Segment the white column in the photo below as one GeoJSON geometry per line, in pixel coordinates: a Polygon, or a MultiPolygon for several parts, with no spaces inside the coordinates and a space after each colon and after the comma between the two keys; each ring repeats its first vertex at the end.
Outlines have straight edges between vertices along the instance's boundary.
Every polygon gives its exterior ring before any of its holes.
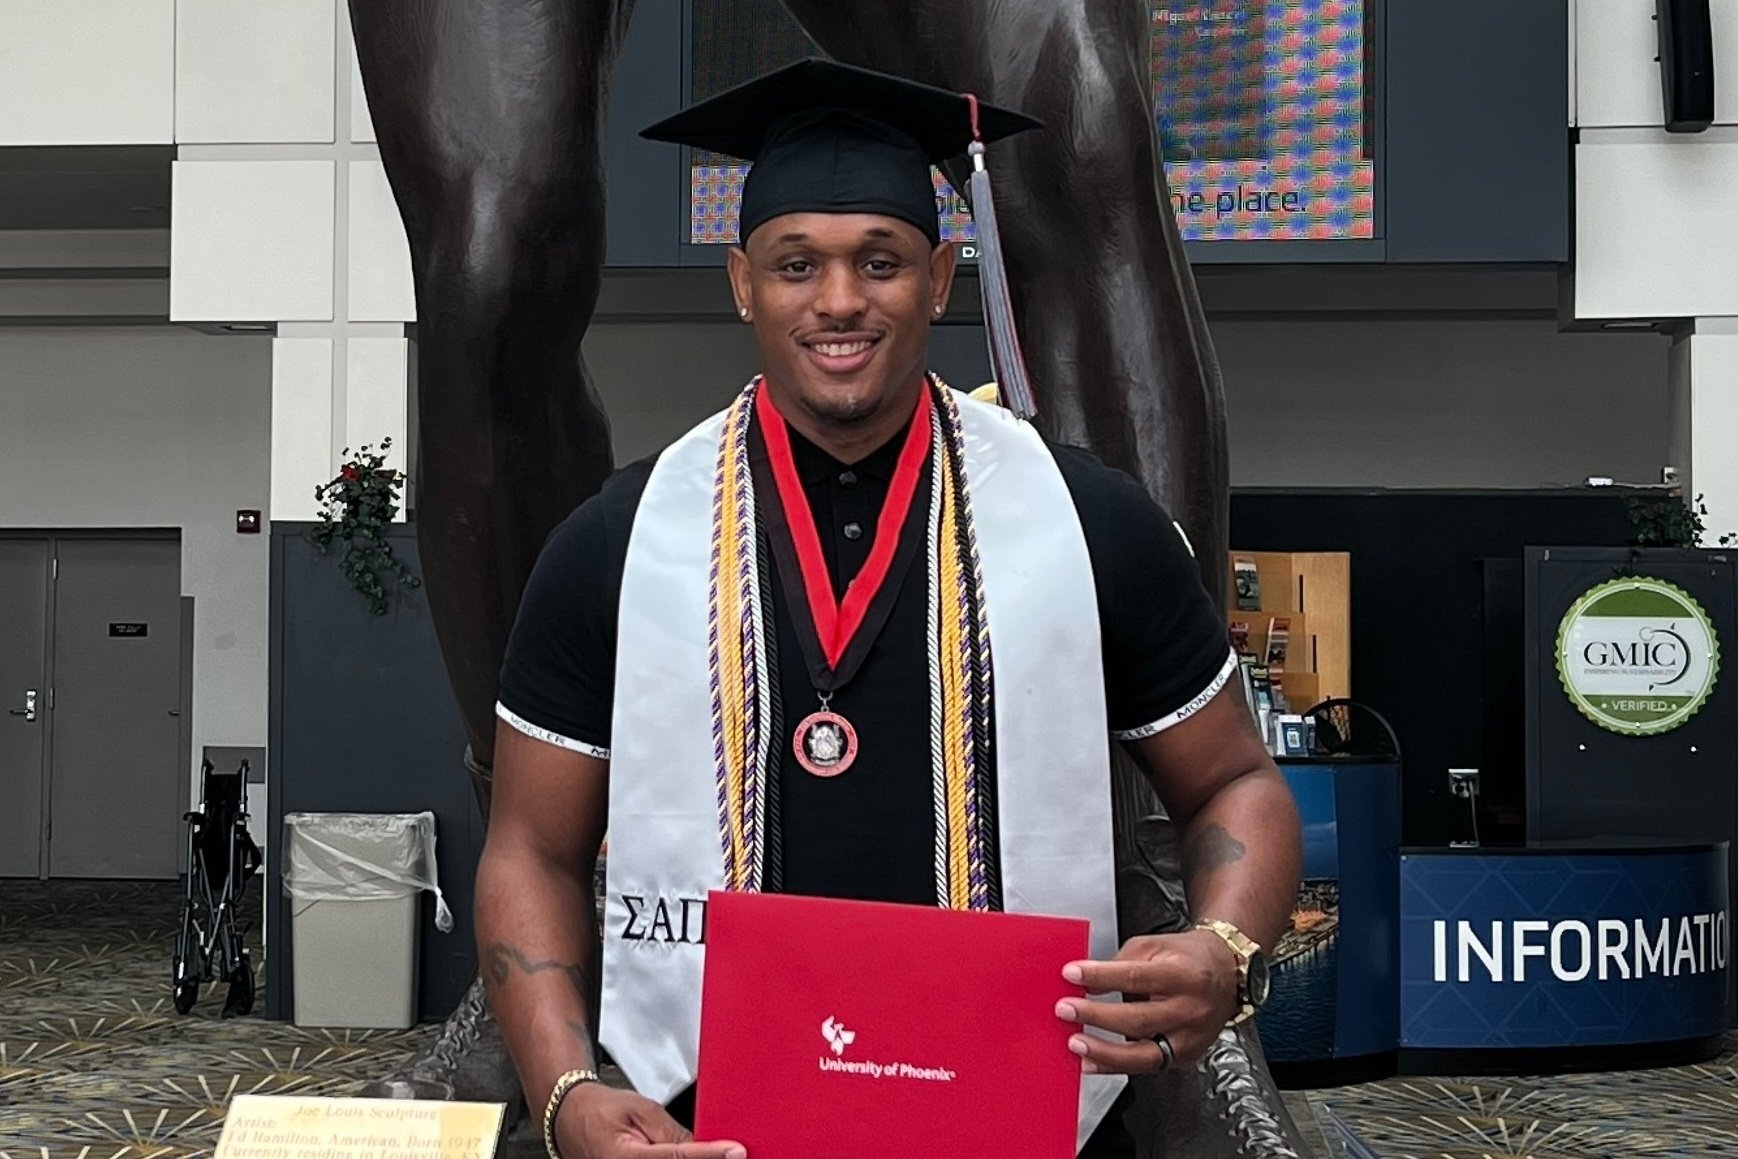
{"type": "Polygon", "coordinates": [[[312,489],[334,476],[342,450],[393,439],[395,463],[406,464],[409,359],[404,325],[415,318],[408,245],[379,157],[356,65],[345,0],[178,0],[175,89],[177,144],[171,272],[171,318],[221,326],[258,323],[274,327],[272,520],[307,520],[317,513],[312,489]]]}
{"type": "MultiPolygon", "coordinates": [[[[1661,320],[1738,316],[1738,221],[1729,210],[1738,180],[1738,86],[1722,84],[1716,87],[1715,125],[1699,134],[1666,134],[1654,5],[1636,0],[1577,0],[1571,10],[1575,125],[1575,237],[1572,308],[1575,320],[1661,320]]],[[[1729,62],[1738,57],[1738,14],[1730,4],[1715,4],[1712,18],[1716,59],[1729,62]]]]}
{"type": "Polygon", "coordinates": [[[1738,435],[1738,317],[1706,317],[1695,319],[1693,331],[1680,337],[1672,349],[1670,382],[1673,440],[1672,455],[1687,497],[1701,496],[1708,510],[1706,543],[1713,545],[1723,533],[1738,532],[1738,454],[1734,450],[1734,440],[1738,435]]]}
{"type": "Polygon", "coordinates": [[[176,0],[176,70],[175,139],[180,144],[333,143],[337,23],[343,16],[324,0],[176,0]]]}
{"type": "Polygon", "coordinates": [[[174,139],[176,0],[0,0],[0,146],[168,144],[174,139]]]}
{"type": "MultiPolygon", "coordinates": [[[[1730,210],[1738,183],[1738,85],[1717,84],[1713,127],[1698,134],[1669,134],[1663,130],[1664,108],[1655,5],[1640,0],[1574,0],[1570,8],[1573,92],[1575,261],[1567,304],[1573,321],[1614,328],[1648,322],[1677,335],[1668,360],[1669,437],[1664,461],[1675,467],[1688,500],[1704,496],[1709,543],[1738,528],[1738,457],[1729,449],[1738,429],[1738,219],[1730,210]]],[[[1731,3],[1715,3],[1711,14],[1716,61],[1738,60],[1738,14],[1731,3]]],[[[1639,381],[1636,391],[1657,391],[1656,382],[1639,381]]]]}
{"type": "Polygon", "coordinates": [[[392,444],[387,460],[388,465],[406,470],[408,340],[402,336],[402,327],[395,327],[399,336],[367,336],[353,333],[347,340],[346,363],[345,444],[354,451],[367,444],[377,448],[388,438],[392,444]]]}
{"type": "Polygon", "coordinates": [[[333,374],[333,340],[325,335],[301,338],[280,336],[273,341],[270,517],[282,520],[314,519],[317,509],[313,489],[328,478],[331,463],[333,374]]]}

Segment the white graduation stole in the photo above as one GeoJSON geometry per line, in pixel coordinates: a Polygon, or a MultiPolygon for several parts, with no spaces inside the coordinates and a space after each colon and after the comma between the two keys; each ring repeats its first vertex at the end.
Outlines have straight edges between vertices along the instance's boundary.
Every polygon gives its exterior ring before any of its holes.
{"type": "MultiPolygon", "coordinates": [[[[714,479],[725,415],[703,423],[664,453],[649,476],[632,529],[621,589],[611,749],[610,804],[600,1039],[641,1094],[665,1103],[693,1083],[697,1070],[705,897],[724,886],[708,665],[708,593],[714,479]]],[[[1109,960],[1118,950],[1106,709],[1094,578],[1077,512],[1053,457],[1033,429],[1004,410],[960,395],[965,469],[982,568],[993,661],[997,822],[1004,909],[1011,912],[1085,918],[1091,923],[1091,955],[1109,960]]],[[[1079,1144],[1097,1127],[1125,1082],[1121,1076],[1083,1076],[1079,1144]]]]}

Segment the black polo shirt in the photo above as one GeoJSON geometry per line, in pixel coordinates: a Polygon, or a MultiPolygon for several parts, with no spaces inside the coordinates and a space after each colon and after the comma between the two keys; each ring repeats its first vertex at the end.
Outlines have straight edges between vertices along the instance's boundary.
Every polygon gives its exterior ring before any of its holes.
{"type": "MultiPolygon", "coordinates": [[[[776,783],[782,853],[774,870],[776,887],[790,893],[934,905],[926,569],[920,544],[886,580],[894,601],[871,653],[831,705],[857,728],[860,750],[849,773],[826,780],[810,776],[797,765],[788,739],[797,722],[819,706],[791,616],[791,595],[770,568],[781,714],[772,749],[784,758],[776,783]]],[[[1100,621],[1109,731],[1129,736],[1148,735],[1180,720],[1225,673],[1230,653],[1224,622],[1204,590],[1187,544],[1173,522],[1133,479],[1075,448],[1050,447],[1078,511],[1093,571],[1100,621]]],[[[507,722],[548,742],[607,757],[610,742],[619,596],[633,519],[654,459],[624,468],[552,534],[525,592],[501,679],[501,715],[507,722]]],[[[904,435],[853,465],[840,463],[793,431],[791,443],[837,594],[842,592],[867,558],[904,435]]],[[[905,535],[925,536],[929,483],[927,469],[905,535]]],[[[758,485],[759,503],[777,502],[771,485],[758,485]]]]}

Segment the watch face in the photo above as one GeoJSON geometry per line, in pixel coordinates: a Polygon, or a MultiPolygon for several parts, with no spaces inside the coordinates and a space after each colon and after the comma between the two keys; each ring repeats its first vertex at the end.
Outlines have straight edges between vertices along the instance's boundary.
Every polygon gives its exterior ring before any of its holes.
{"type": "Polygon", "coordinates": [[[1270,980],[1268,964],[1264,954],[1258,952],[1251,956],[1247,966],[1247,998],[1250,1005],[1259,1008],[1266,1004],[1269,996],[1270,980]]]}

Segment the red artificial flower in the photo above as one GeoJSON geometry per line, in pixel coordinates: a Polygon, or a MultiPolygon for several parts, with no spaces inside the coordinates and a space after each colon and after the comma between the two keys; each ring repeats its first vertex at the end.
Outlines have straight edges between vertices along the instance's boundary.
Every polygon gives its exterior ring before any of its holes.
{"type": "Polygon", "coordinates": [[[356,481],[359,477],[359,473],[356,467],[347,465],[342,468],[341,477],[347,481],[356,481]]]}

